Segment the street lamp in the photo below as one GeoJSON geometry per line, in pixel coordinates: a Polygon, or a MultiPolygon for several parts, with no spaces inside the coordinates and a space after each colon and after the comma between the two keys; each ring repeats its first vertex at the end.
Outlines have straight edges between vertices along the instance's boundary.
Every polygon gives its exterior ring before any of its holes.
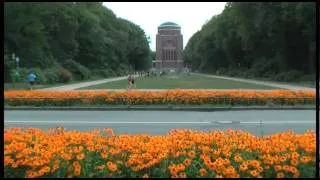
{"type": "Polygon", "coordinates": [[[20,58],[17,56],[16,58],[15,53],[12,53],[13,66],[14,66],[13,69],[16,69],[12,71],[16,71],[12,74],[13,86],[14,88],[15,86],[15,81],[18,81],[19,77],[19,66],[20,58]],[[16,66],[13,64],[17,63],[17,66],[16,66]]]}
{"type": "Polygon", "coordinates": [[[16,72],[17,80],[19,79],[19,66],[20,58],[18,57],[16,57],[17,68],[16,72]]]}

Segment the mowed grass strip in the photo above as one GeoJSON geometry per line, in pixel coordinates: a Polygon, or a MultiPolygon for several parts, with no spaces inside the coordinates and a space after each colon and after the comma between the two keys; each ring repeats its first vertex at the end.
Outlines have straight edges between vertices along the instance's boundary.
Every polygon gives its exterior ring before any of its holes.
{"type": "MultiPolygon", "coordinates": [[[[61,86],[70,85],[80,83],[89,82],[97,80],[102,80],[105,78],[98,77],[94,77],[88,80],[75,80],[65,83],[46,84],[42,84],[36,83],[33,87],[34,91],[36,89],[40,89],[56,87],[61,86]]],[[[29,82],[25,81],[25,82],[6,83],[4,83],[4,90],[30,90],[30,87],[29,82]]]]}
{"type": "MultiPolygon", "coordinates": [[[[136,89],[173,89],[177,88],[186,89],[279,89],[274,87],[240,82],[231,80],[227,80],[218,78],[206,77],[195,75],[188,76],[178,76],[156,77],[136,77],[136,89]]],[[[121,81],[116,81],[87,87],[79,88],[79,90],[90,89],[123,89],[127,88],[128,84],[127,80],[119,80],[121,81]]]]}
{"type": "MultiPolygon", "coordinates": [[[[30,88],[30,86],[28,82],[18,82],[16,83],[4,83],[4,90],[29,90],[30,88]]],[[[55,86],[53,85],[39,84],[35,84],[33,87],[33,89],[40,89],[55,86]]]]}

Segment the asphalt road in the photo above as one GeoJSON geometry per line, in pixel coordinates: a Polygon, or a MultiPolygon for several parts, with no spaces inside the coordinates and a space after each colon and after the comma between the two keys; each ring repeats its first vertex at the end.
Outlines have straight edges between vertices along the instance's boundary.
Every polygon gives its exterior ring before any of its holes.
{"type": "Polygon", "coordinates": [[[165,134],[171,129],[177,129],[184,128],[209,131],[212,130],[225,130],[229,128],[248,131],[258,136],[263,135],[267,135],[288,130],[292,130],[298,133],[302,133],[309,129],[315,130],[316,124],[316,114],[315,110],[263,110],[241,111],[202,112],[168,111],[22,111],[16,110],[10,111],[4,110],[4,128],[15,127],[35,127],[44,129],[53,128],[60,125],[68,129],[73,129],[83,131],[98,128],[112,128],[116,134],[123,133],[135,134],[136,133],[165,134]]]}

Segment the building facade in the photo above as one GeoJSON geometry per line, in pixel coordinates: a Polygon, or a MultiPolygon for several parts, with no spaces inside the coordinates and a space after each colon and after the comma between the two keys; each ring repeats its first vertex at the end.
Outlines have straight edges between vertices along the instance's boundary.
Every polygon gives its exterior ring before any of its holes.
{"type": "Polygon", "coordinates": [[[183,50],[183,37],[181,33],[181,28],[178,24],[171,22],[167,22],[162,24],[158,27],[158,33],[156,36],[156,59],[153,63],[153,68],[159,71],[168,71],[166,70],[172,71],[176,71],[182,69],[184,66],[182,54],[183,50]]]}

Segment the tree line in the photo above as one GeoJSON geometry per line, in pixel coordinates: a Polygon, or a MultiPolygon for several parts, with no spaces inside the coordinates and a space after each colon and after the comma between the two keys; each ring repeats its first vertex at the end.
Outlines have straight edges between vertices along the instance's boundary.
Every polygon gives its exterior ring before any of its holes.
{"type": "Polygon", "coordinates": [[[191,65],[193,71],[251,78],[257,77],[281,81],[314,81],[316,69],[315,67],[316,55],[316,4],[313,2],[245,2],[228,2],[221,14],[215,16],[203,26],[201,30],[195,33],[189,41],[184,51],[184,60],[191,65]]]}
{"type": "Polygon", "coordinates": [[[99,2],[44,2],[40,3],[18,2],[12,2],[4,4],[4,76],[6,82],[12,81],[11,74],[16,68],[11,56],[12,52],[20,57],[19,68],[20,76],[24,76],[28,71],[32,70],[38,75],[39,79],[42,83],[49,83],[66,82],[72,80],[79,80],[88,79],[94,76],[100,76],[105,77],[122,75],[129,71],[148,69],[151,65],[150,51],[148,41],[144,31],[137,25],[127,20],[119,18],[110,10],[99,2]]]}

